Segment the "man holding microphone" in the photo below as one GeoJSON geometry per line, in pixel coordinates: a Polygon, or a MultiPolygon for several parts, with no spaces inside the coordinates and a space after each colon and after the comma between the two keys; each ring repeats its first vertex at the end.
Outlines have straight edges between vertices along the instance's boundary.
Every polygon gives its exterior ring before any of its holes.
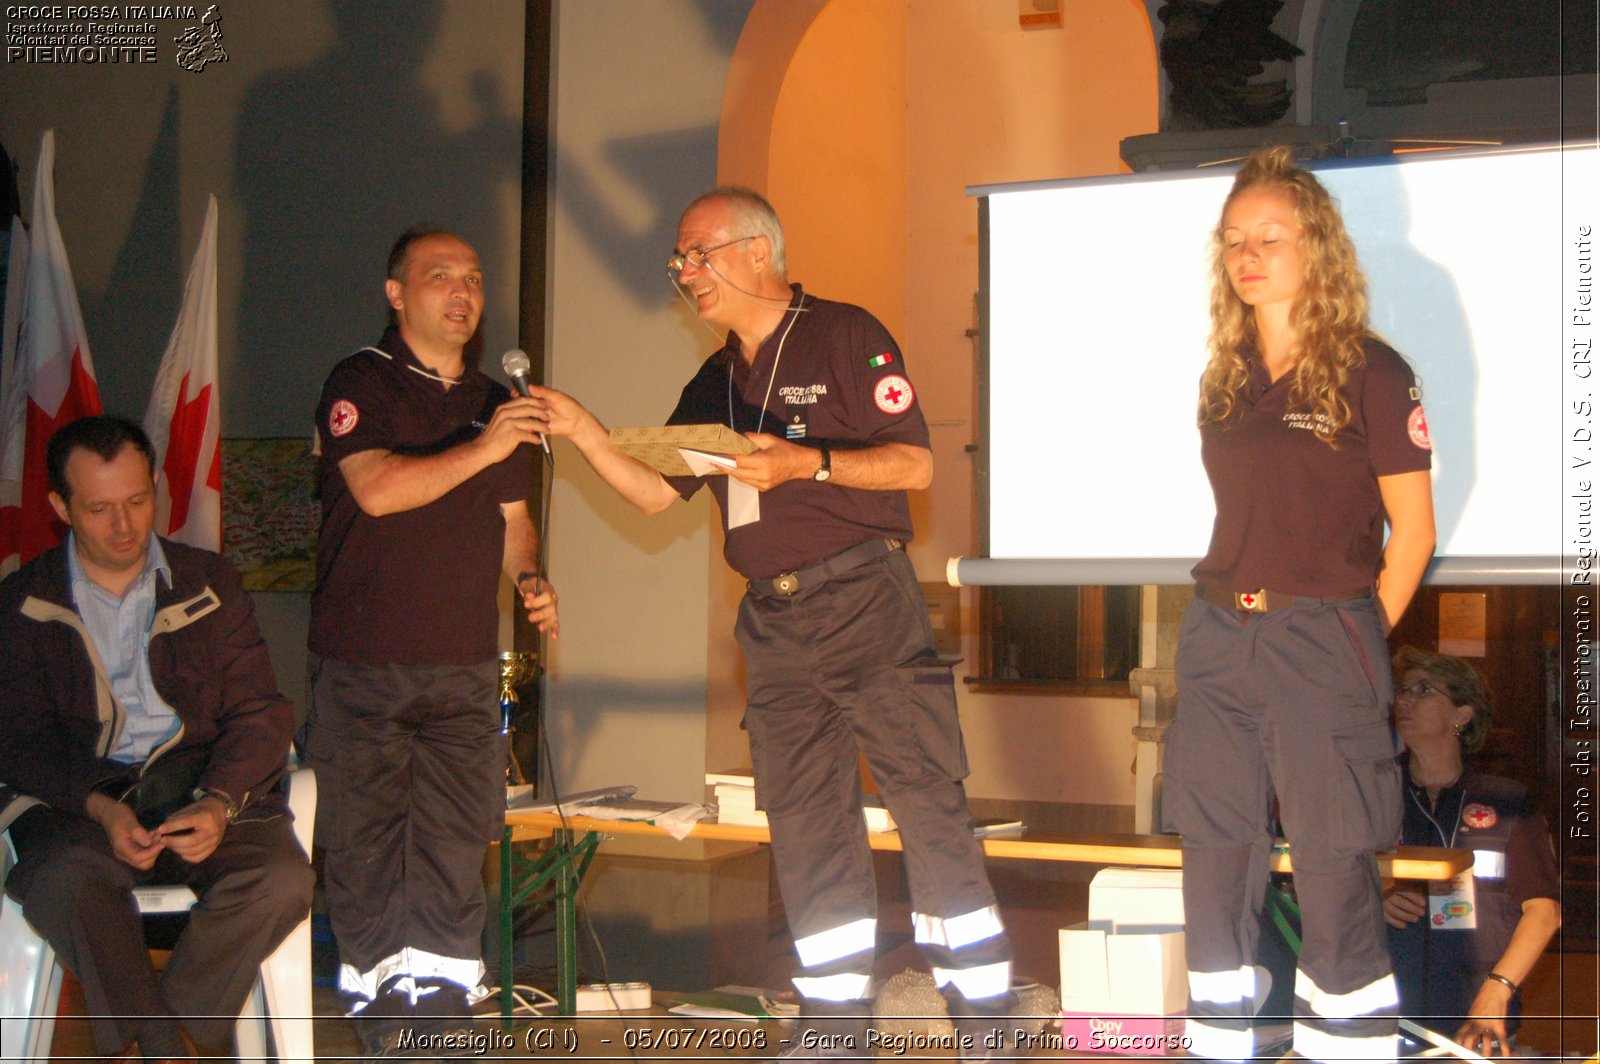
{"type": "Polygon", "coordinates": [[[395,241],[385,284],[391,325],[379,342],[339,362],[325,384],[316,414],[322,515],[309,642],[311,682],[305,747],[319,779],[317,842],[325,851],[324,875],[330,918],[341,954],[340,989],[355,999],[353,1015],[369,1056],[390,1053],[407,1028],[420,1041],[466,1027],[483,968],[480,945],[486,906],[479,873],[488,843],[503,826],[505,754],[496,691],[498,617],[495,601],[501,571],[514,582],[531,622],[556,635],[556,595],[539,571],[538,536],[526,503],[542,431],[541,404],[515,397],[481,372],[467,352],[484,310],[483,272],[473,247],[441,227],[415,226],[395,241]]]}

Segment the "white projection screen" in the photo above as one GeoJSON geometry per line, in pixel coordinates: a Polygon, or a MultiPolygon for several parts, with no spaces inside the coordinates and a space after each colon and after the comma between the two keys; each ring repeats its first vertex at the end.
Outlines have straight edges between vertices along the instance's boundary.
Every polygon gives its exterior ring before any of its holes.
{"type": "MultiPolygon", "coordinates": [[[[1207,244],[1232,178],[1232,168],[971,188],[984,199],[987,397],[987,559],[959,559],[959,583],[1181,583],[1208,544],[1214,510],[1200,458],[1195,408],[1208,328],[1207,244]]],[[[1410,361],[1420,378],[1433,444],[1438,543],[1434,582],[1547,579],[1561,552],[1563,323],[1568,302],[1563,292],[1564,216],[1582,218],[1600,184],[1593,144],[1576,147],[1436,153],[1312,165],[1338,201],[1369,280],[1373,327],[1410,361]]]]}

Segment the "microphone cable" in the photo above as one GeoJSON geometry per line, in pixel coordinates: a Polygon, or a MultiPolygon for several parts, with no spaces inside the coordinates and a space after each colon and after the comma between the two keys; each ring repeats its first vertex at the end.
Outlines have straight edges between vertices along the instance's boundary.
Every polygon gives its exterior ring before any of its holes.
{"type": "MultiPolygon", "coordinates": [[[[547,704],[544,682],[549,641],[548,632],[536,628],[537,635],[535,680],[540,688],[535,731],[539,749],[539,759],[549,782],[550,796],[564,833],[570,837],[572,829],[558,784],[547,724],[547,704]]],[[[553,451],[546,437],[540,449],[543,460],[539,468],[540,482],[540,502],[536,533],[538,537],[538,567],[541,586],[545,585],[548,568],[552,500],[556,469],[553,451]]],[[[598,957],[602,982],[607,987],[614,1010],[620,1014],[622,1010],[614,992],[607,955],[586,905],[581,903],[576,893],[572,900],[575,914],[580,918],[598,957]]],[[[636,1050],[629,1044],[627,1050],[629,1058],[637,1059],[636,1050]]],[[[576,891],[581,885],[574,876],[572,886],[576,891]]]]}

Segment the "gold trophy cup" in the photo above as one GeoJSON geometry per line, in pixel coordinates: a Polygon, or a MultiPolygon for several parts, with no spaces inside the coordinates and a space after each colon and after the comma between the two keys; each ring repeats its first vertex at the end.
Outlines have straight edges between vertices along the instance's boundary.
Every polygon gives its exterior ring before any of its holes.
{"type": "Polygon", "coordinates": [[[513,748],[514,718],[520,701],[516,688],[534,679],[537,674],[537,653],[533,651],[506,651],[498,655],[499,696],[502,718],[502,733],[507,741],[506,787],[527,786],[529,782],[518,761],[513,748]]]}

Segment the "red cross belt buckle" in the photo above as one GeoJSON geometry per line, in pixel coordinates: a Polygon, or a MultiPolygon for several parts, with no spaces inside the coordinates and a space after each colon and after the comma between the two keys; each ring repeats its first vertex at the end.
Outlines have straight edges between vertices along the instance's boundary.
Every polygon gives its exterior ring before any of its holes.
{"type": "Polygon", "coordinates": [[[1262,589],[1254,592],[1236,592],[1234,596],[1236,609],[1243,612],[1267,612],[1268,608],[1266,591],[1262,589]]]}

